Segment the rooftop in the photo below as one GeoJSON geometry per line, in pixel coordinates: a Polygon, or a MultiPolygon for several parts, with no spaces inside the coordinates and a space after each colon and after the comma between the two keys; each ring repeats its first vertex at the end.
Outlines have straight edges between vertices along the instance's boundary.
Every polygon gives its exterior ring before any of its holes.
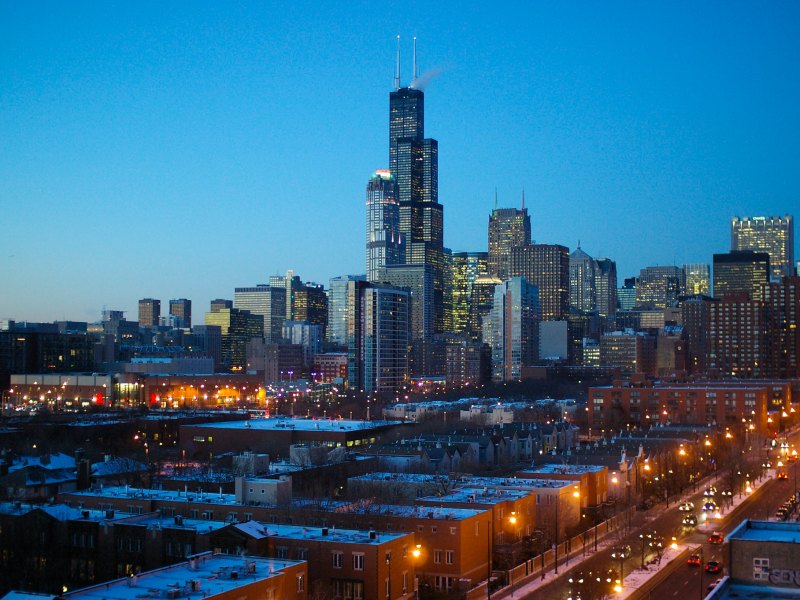
{"type": "Polygon", "coordinates": [[[255,538],[272,537],[298,539],[305,539],[317,541],[335,541],[341,543],[366,544],[377,544],[402,538],[410,534],[401,532],[372,531],[322,527],[301,526],[286,524],[278,524],[249,521],[233,526],[237,529],[255,538]]]}
{"type": "Polygon", "coordinates": [[[541,473],[554,474],[565,474],[576,475],[602,471],[604,467],[595,465],[550,463],[541,465],[521,471],[522,473],[543,474],[541,473]]]}
{"type": "Polygon", "coordinates": [[[70,599],[141,600],[148,598],[188,598],[194,596],[198,598],[230,593],[239,588],[251,585],[257,581],[263,581],[279,576],[286,567],[294,566],[302,561],[281,560],[256,557],[246,557],[215,554],[208,552],[193,557],[189,561],[143,573],[137,576],[115,580],[105,583],[63,594],[62,597],[70,599]]]}
{"type": "Polygon", "coordinates": [[[726,541],[734,541],[738,540],[764,542],[800,543],[800,523],[796,522],[783,522],[757,521],[746,519],[730,533],[726,537],[726,541]]]}
{"type": "Polygon", "coordinates": [[[402,421],[377,421],[317,419],[274,417],[267,418],[256,418],[239,421],[229,421],[202,423],[193,425],[199,427],[225,429],[251,429],[261,431],[291,430],[308,431],[318,430],[323,431],[351,431],[366,430],[395,425],[401,425],[402,421]]]}

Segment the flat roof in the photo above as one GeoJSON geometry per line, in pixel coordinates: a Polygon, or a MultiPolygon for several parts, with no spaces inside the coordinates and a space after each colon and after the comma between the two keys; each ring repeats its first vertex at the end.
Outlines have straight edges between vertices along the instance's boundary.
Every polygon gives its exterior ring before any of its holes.
{"type": "Polygon", "coordinates": [[[573,474],[582,474],[601,471],[607,467],[594,465],[576,464],[559,464],[549,463],[540,465],[520,471],[520,472],[525,473],[573,474]]]}
{"type": "Polygon", "coordinates": [[[90,489],[65,492],[65,495],[74,496],[87,496],[112,499],[128,498],[132,500],[153,500],[217,504],[224,505],[241,505],[236,500],[235,494],[223,494],[207,492],[200,492],[173,490],[135,488],[127,486],[110,486],[97,489],[90,489]]]}
{"type": "Polygon", "coordinates": [[[226,421],[191,424],[192,427],[241,430],[246,429],[261,431],[296,430],[301,431],[327,431],[331,432],[348,431],[367,431],[376,428],[403,424],[403,421],[390,421],[386,420],[374,421],[350,420],[318,419],[275,417],[255,418],[239,421],[226,421]]]}
{"type": "Polygon", "coordinates": [[[123,578],[62,594],[64,598],[76,599],[133,600],[141,600],[146,598],[189,597],[192,591],[205,597],[228,593],[238,588],[251,585],[257,581],[264,581],[282,574],[283,569],[305,561],[282,560],[248,556],[235,556],[220,554],[213,554],[209,552],[192,557],[189,561],[142,573],[136,576],[123,578]],[[198,587],[191,589],[193,580],[198,587]],[[171,592],[176,596],[167,596],[171,592]]]}
{"type": "MultiPolygon", "coordinates": [[[[546,488],[550,489],[567,487],[578,482],[577,480],[562,480],[531,478],[505,477],[487,477],[469,476],[458,478],[452,478],[441,475],[410,473],[374,472],[349,478],[348,481],[390,481],[425,484],[437,484],[443,481],[457,488],[467,487],[472,488],[479,487],[519,489],[533,490],[539,488],[546,488]]],[[[605,467],[597,467],[598,470],[605,467]]]]}
{"type": "Polygon", "coordinates": [[[247,521],[233,526],[237,529],[255,538],[271,537],[297,539],[306,539],[316,541],[334,541],[343,543],[362,544],[379,544],[383,542],[396,540],[412,534],[405,532],[397,532],[377,531],[371,532],[367,530],[346,529],[331,527],[322,527],[267,523],[256,521],[247,521]]]}
{"type": "Polygon", "coordinates": [[[456,489],[446,494],[429,496],[418,498],[419,501],[434,502],[440,502],[473,503],[491,505],[498,504],[503,502],[519,500],[530,496],[532,491],[517,489],[506,489],[492,488],[488,490],[479,488],[473,488],[466,487],[456,489]]]}
{"type": "Polygon", "coordinates": [[[800,522],[783,522],[761,521],[746,519],[730,533],[726,537],[726,541],[752,541],[763,542],[800,543],[800,522]]]}
{"type": "Polygon", "coordinates": [[[778,587],[763,585],[749,585],[741,584],[729,581],[727,585],[719,586],[711,596],[708,596],[713,600],[725,600],[729,599],[744,600],[796,600],[800,598],[800,588],[778,587]]]}

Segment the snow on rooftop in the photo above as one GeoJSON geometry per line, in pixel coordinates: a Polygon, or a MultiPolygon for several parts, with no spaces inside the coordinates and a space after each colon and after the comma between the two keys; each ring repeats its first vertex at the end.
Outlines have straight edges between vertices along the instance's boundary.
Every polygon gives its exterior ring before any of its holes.
{"type": "Polygon", "coordinates": [[[800,543],[800,523],[796,522],[785,522],[757,521],[748,519],[744,521],[726,537],[726,541],[733,541],[740,540],[766,542],[800,543]]]}
{"type": "Polygon", "coordinates": [[[146,572],[134,577],[124,578],[63,594],[62,597],[72,600],[110,599],[121,600],[141,600],[145,598],[166,598],[171,590],[176,597],[185,598],[193,591],[201,596],[212,596],[231,593],[238,588],[279,576],[283,569],[295,565],[303,561],[234,556],[219,554],[204,553],[186,562],[146,572]],[[194,580],[197,587],[193,589],[191,584],[194,580]]]}
{"type": "Polygon", "coordinates": [[[573,464],[549,463],[540,465],[527,469],[521,472],[535,474],[540,473],[563,474],[582,474],[601,471],[604,467],[595,465],[573,464]]]}
{"type": "Polygon", "coordinates": [[[256,539],[271,537],[297,539],[306,539],[318,541],[334,541],[343,543],[366,544],[376,544],[401,538],[411,534],[403,532],[369,531],[365,530],[345,529],[329,527],[318,527],[268,523],[253,521],[249,521],[233,526],[237,529],[256,539]]]}
{"type": "Polygon", "coordinates": [[[401,425],[402,421],[377,421],[318,419],[272,417],[268,418],[256,418],[239,421],[227,421],[203,423],[192,425],[198,427],[224,429],[251,429],[261,431],[292,430],[307,431],[358,431],[393,425],[401,425]]]}

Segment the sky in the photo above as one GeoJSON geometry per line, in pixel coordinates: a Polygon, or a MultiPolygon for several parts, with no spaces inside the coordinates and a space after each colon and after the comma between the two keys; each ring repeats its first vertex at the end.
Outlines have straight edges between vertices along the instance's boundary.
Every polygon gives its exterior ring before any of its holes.
{"type": "Polygon", "coordinates": [[[393,86],[397,34],[401,36],[403,86],[411,80],[411,37],[417,36],[419,72],[434,74],[425,88],[426,136],[439,140],[439,196],[445,214],[445,245],[455,251],[486,251],[488,217],[497,196],[499,207],[519,207],[523,188],[536,243],[559,243],[617,261],[620,282],[645,266],[711,262],[712,253],[730,250],[729,217],[796,214],[800,205],[800,35],[800,3],[795,1],[747,2],[346,2],[178,2],[51,2],[0,0],[0,319],[98,321],[103,308],[122,310],[135,321],[139,298],[160,298],[164,314],[170,298],[190,298],[197,324],[213,298],[232,298],[235,287],[267,283],[269,275],[292,270],[304,280],[327,284],[330,277],[364,272],[365,188],[371,173],[388,165],[388,95],[393,86]]]}

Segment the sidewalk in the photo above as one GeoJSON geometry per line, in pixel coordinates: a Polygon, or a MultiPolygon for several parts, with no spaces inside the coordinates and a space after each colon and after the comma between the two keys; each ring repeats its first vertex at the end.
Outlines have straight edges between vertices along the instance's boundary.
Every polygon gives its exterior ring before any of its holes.
{"type": "MultiPolygon", "coordinates": [[[[649,522],[687,501],[693,501],[700,510],[703,490],[715,483],[707,480],[697,491],[686,491],[667,507],[662,504],[657,505],[645,511],[632,513],[629,530],[627,524],[603,534],[602,539],[598,539],[596,552],[593,543],[587,544],[585,549],[574,550],[564,559],[559,555],[559,574],[555,574],[552,562],[546,562],[543,574],[540,564],[541,556],[532,559],[533,568],[517,576],[515,581],[513,574],[514,570],[509,571],[510,584],[491,593],[493,598],[528,597],[544,587],[551,584],[571,570],[593,557],[598,553],[624,542],[632,546],[638,542],[638,535],[649,522]]],[[[678,543],[676,548],[671,547],[671,540],[665,540],[667,547],[658,566],[650,565],[643,570],[639,568],[632,571],[625,577],[619,598],[626,598],[633,594],[679,556],[685,555],[689,545],[678,543]]],[[[750,493],[734,494],[722,507],[721,495],[717,494],[713,500],[721,507],[709,518],[702,519],[695,530],[704,534],[714,532],[726,518],[751,495],[767,481],[774,477],[774,472],[770,471],[765,476],[750,483],[750,493]]],[[[483,586],[483,596],[474,596],[470,594],[469,598],[486,597],[485,586],[483,586]]]]}

